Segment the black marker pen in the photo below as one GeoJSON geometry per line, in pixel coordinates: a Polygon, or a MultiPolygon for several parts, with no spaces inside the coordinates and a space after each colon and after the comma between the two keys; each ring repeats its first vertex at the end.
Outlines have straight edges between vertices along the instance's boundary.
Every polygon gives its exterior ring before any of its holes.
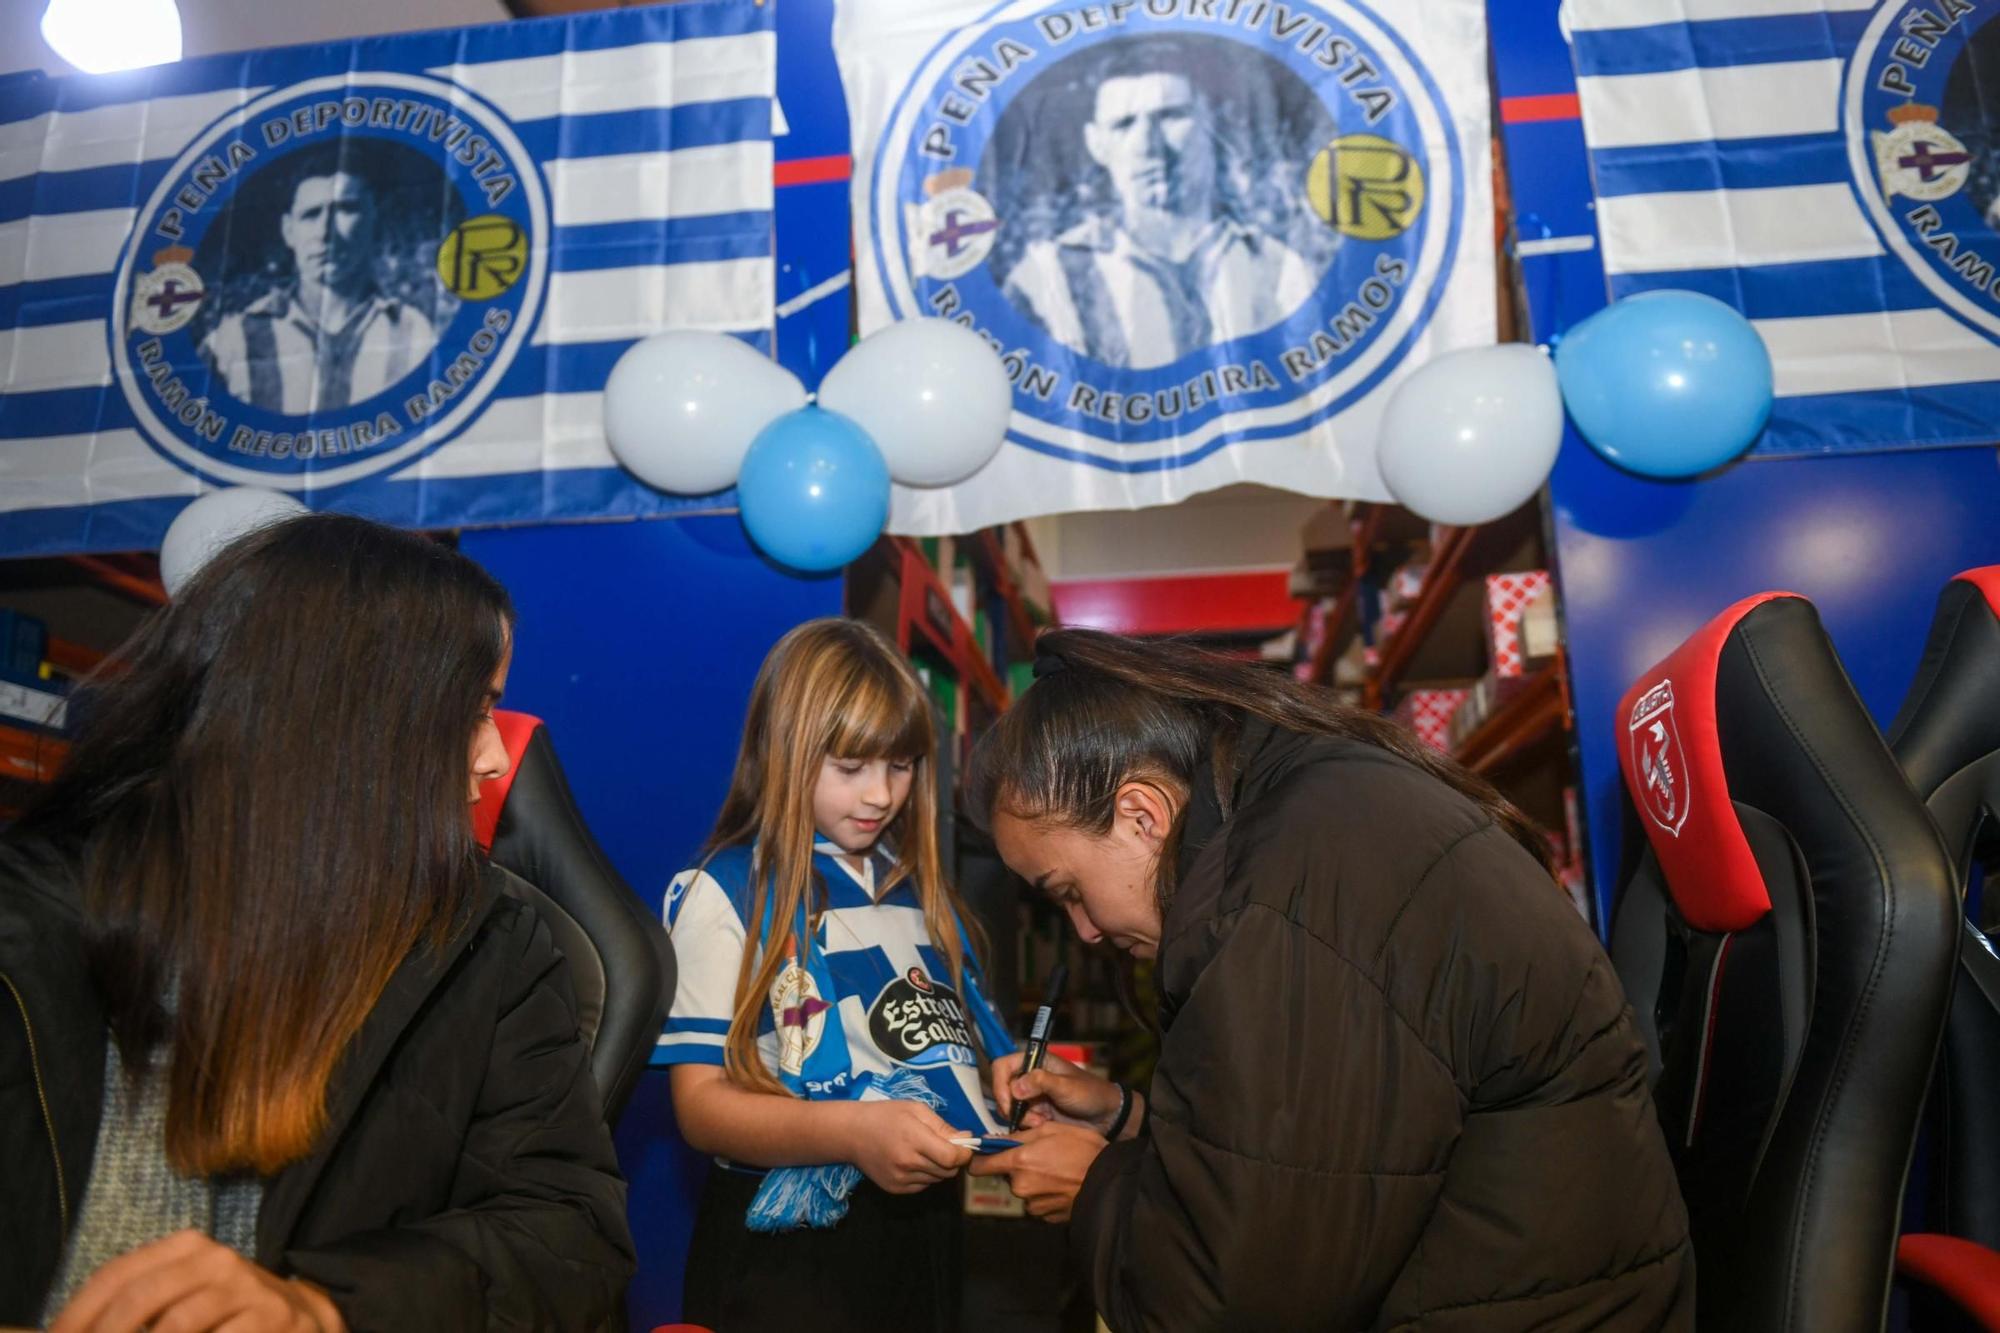
{"type": "MultiPolygon", "coordinates": [[[[1049,977],[1045,987],[1043,1003],[1038,1007],[1027,1043],[1023,1062],[1016,1074],[1018,1078],[1041,1068],[1046,1058],[1053,1013],[1066,983],[1067,968],[1065,963],[1058,962],[1049,977]]],[[[1023,1100],[1015,1099],[1006,1128],[1010,1134],[1018,1131],[1025,1107],[1023,1100]]]]}

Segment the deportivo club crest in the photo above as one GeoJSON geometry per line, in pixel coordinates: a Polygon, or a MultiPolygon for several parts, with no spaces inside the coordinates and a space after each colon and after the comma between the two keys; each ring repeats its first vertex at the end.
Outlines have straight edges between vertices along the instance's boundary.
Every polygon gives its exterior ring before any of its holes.
{"type": "Polygon", "coordinates": [[[780,1068],[794,1076],[801,1074],[806,1060],[818,1047],[822,1038],[829,1004],[824,998],[811,974],[794,959],[788,963],[774,980],[768,996],[778,1042],[780,1068]]]}
{"type": "Polygon", "coordinates": [[[225,115],[196,138],[143,206],[121,258],[108,334],[118,382],[141,435],[165,456],[213,481],[294,489],[327,487],[392,469],[442,444],[474,419],[533,330],[545,286],[548,209],[538,168],[499,113],[451,83],[424,76],[358,71],[279,88],[225,115]]]}
{"type": "Polygon", "coordinates": [[[189,264],[193,257],[193,251],[181,246],[170,246],[154,253],[154,269],[135,278],[131,307],[133,324],[144,332],[157,335],[175,332],[193,319],[205,293],[201,278],[189,264]]]}
{"type": "Polygon", "coordinates": [[[1890,132],[1873,134],[1875,155],[1885,197],[1901,196],[1922,201],[1934,201],[1950,197],[1965,185],[1972,158],[1964,145],[1937,124],[1938,108],[1913,103],[1891,108],[1887,115],[1894,127],[1890,132]]]}
{"type": "Polygon", "coordinates": [[[1991,127],[2000,122],[2000,27],[1968,0],[1890,1],[1877,7],[1855,50],[1844,83],[1842,116],[1849,170],[1859,204],[1886,249],[1943,307],[1996,340],[2000,338],[2000,146],[1991,127]]]}
{"type": "Polygon", "coordinates": [[[1649,818],[1666,833],[1678,837],[1687,819],[1690,806],[1690,781],[1674,714],[1672,681],[1663,681],[1641,697],[1633,707],[1627,727],[1633,770],[1637,776],[1639,799],[1649,818]]]}
{"type": "Polygon", "coordinates": [[[985,22],[952,30],[896,98],[867,184],[871,261],[893,315],[946,317],[979,331],[998,350],[1015,386],[1014,443],[1113,471],[1186,467],[1240,439],[1300,430],[1341,411],[1392,371],[1434,310],[1459,243],[1465,194],[1456,131],[1443,97],[1409,47],[1359,3],[1307,0],[1288,5],[1214,5],[1195,0],[1126,0],[1101,6],[1008,4],[985,22]]]}
{"type": "Polygon", "coordinates": [[[912,258],[913,268],[923,276],[946,280],[958,278],[985,263],[993,248],[1000,225],[991,203],[971,188],[972,172],[960,168],[939,173],[923,182],[926,202],[917,209],[916,245],[912,258]]]}

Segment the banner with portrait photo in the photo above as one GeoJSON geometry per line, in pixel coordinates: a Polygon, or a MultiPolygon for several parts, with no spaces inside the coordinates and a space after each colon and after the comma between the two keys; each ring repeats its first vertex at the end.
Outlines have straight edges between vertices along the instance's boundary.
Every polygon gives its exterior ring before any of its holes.
{"type": "Polygon", "coordinates": [[[1084,6],[1025,0],[840,0],[834,30],[855,143],[853,206],[861,333],[910,316],[947,317],[980,331],[1002,355],[1016,389],[1009,442],[988,468],[955,488],[896,490],[890,529],[907,533],[958,532],[1041,513],[1155,505],[1242,480],[1328,497],[1387,498],[1374,460],[1375,430],[1387,394],[1430,355],[1495,340],[1495,292],[1484,5],[1478,0],[1410,0],[1388,16],[1356,0],[1117,0],[1084,6]]]}
{"type": "Polygon", "coordinates": [[[1963,445],[1992,447],[2000,406],[2000,7],[1987,0],[1764,0],[1749,11],[1724,0],[1572,0],[1567,7],[1584,133],[1590,153],[1605,269],[1612,298],[1666,288],[1700,291],[1732,304],[1752,322],[1771,352],[1776,399],[1753,456],[1799,456],[1963,445]]]}
{"type": "Polygon", "coordinates": [[[702,503],[659,495],[616,466],[603,437],[600,396],[612,365],[634,339],[670,326],[732,333],[768,352],[773,314],[772,141],[776,48],[770,7],[723,0],[200,59],[119,76],[0,79],[0,555],[152,548],[191,495],[243,484],[289,491],[307,503],[420,528],[654,514],[702,503]]]}

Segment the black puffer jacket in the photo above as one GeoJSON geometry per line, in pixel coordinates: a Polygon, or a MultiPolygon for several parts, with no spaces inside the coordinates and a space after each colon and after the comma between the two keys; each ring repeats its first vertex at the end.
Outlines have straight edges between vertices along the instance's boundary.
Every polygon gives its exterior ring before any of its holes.
{"type": "Polygon", "coordinates": [[[1106,1322],[1118,1333],[1313,1330],[1690,1330],[1694,1276],[1683,1205],[1646,1085],[1644,1050],[1606,955],[1544,871],[1474,804],[1402,760],[1366,744],[1284,733],[1252,721],[1240,737],[1232,818],[1222,821],[1207,771],[1199,776],[1184,835],[1180,882],[1166,919],[1159,963],[1165,1029],[1146,1136],[1109,1147],[1091,1168],[1071,1226],[1106,1322]]]}
{"type": "MultiPolygon", "coordinates": [[[[416,953],[398,970],[336,1071],[328,1096],[329,1129],[319,1150],[267,1182],[259,1218],[256,1259],[266,1268],[326,1287],[353,1331],[591,1330],[622,1319],[622,1291],[634,1265],[621,1182],[577,1023],[566,966],[534,910],[502,892],[505,871],[489,870],[477,921],[439,959],[416,953]]],[[[0,1305],[0,1324],[34,1325],[89,1175],[100,1113],[106,1034],[101,1009],[84,969],[78,924],[67,897],[0,848],[0,1305]]]]}

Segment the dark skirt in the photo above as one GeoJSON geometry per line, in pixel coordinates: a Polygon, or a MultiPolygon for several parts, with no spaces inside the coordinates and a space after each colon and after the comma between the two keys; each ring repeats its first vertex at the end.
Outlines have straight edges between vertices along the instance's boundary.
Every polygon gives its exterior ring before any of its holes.
{"type": "Polygon", "coordinates": [[[849,1214],[833,1228],[767,1234],[750,1232],[743,1219],[763,1177],[718,1167],[711,1170],[698,1210],[685,1276],[684,1319],[720,1333],[846,1333],[954,1333],[959,1326],[963,1232],[960,1183],[948,1181],[913,1195],[890,1195],[864,1179],[851,1197],[849,1214]]]}

